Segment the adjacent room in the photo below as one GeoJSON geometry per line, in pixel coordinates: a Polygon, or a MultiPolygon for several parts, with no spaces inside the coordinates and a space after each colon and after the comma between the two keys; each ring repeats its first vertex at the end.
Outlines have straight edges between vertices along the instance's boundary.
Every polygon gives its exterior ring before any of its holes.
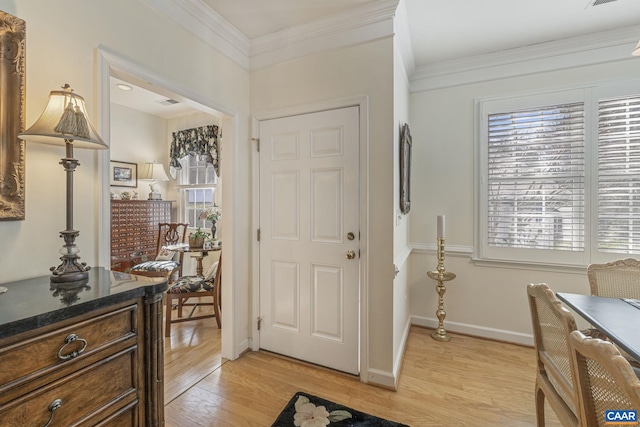
{"type": "Polygon", "coordinates": [[[640,408],[640,343],[636,332],[640,305],[640,5],[636,0],[544,0],[527,4],[506,0],[439,2],[428,0],[58,0],[0,0],[0,129],[0,416],[0,425],[298,426],[333,425],[435,426],[592,425],[631,420],[640,408]],[[612,398],[604,403],[591,386],[593,375],[603,378],[612,398]]]}

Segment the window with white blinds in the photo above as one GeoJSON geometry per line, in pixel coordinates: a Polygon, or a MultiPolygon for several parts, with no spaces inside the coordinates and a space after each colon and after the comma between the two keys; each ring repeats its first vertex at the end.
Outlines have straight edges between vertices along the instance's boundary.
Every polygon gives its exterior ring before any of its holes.
{"type": "Polygon", "coordinates": [[[514,96],[475,102],[478,113],[477,162],[478,201],[476,214],[478,229],[476,244],[478,260],[482,260],[583,266],[595,262],[605,262],[629,256],[640,257],[640,79],[623,82],[524,96],[514,96]]]}
{"type": "Polygon", "coordinates": [[[487,239],[488,245],[521,248],[578,251],[584,250],[585,184],[584,157],[584,103],[571,103],[510,112],[492,114],[488,116],[488,220],[487,239]]]}
{"type": "Polygon", "coordinates": [[[599,251],[626,253],[640,252],[640,97],[629,97],[598,102],[598,200],[597,243],[599,251]]]}

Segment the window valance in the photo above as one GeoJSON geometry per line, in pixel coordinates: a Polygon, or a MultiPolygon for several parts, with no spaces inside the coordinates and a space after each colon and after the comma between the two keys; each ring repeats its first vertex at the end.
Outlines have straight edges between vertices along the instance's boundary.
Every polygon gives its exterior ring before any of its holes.
{"type": "Polygon", "coordinates": [[[199,127],[172,132],[173,137],[170,149],[170,166],[178,170],[182,169],[180,159],[190,154],[195,155],[204,156],[207,163],[213,165],[216,175],[219,176],[219,127],[215,125],[207,125],[199,127]]]}

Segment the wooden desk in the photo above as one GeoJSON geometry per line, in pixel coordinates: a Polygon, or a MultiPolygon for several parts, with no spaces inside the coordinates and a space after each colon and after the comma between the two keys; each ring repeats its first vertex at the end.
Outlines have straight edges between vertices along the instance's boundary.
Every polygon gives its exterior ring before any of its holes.
{"type": "Polygon", "coordinates": [[[621,299],[569,293],[556,293],[557,297],[604,334],[630,355],[640,362],[640,335],[638,327],[640,323],[640,310],[621,299]]]}

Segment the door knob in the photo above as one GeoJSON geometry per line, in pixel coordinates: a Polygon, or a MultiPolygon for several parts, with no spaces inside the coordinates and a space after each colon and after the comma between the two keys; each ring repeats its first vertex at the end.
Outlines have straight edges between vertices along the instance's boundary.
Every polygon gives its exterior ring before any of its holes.
{"type": "Polygon", "coordinates": [[[351,250],[348,250],[346,253],[346,258],[350,260],[355,258],[356,254],[355,255],[355,251],[351,250]]]}

